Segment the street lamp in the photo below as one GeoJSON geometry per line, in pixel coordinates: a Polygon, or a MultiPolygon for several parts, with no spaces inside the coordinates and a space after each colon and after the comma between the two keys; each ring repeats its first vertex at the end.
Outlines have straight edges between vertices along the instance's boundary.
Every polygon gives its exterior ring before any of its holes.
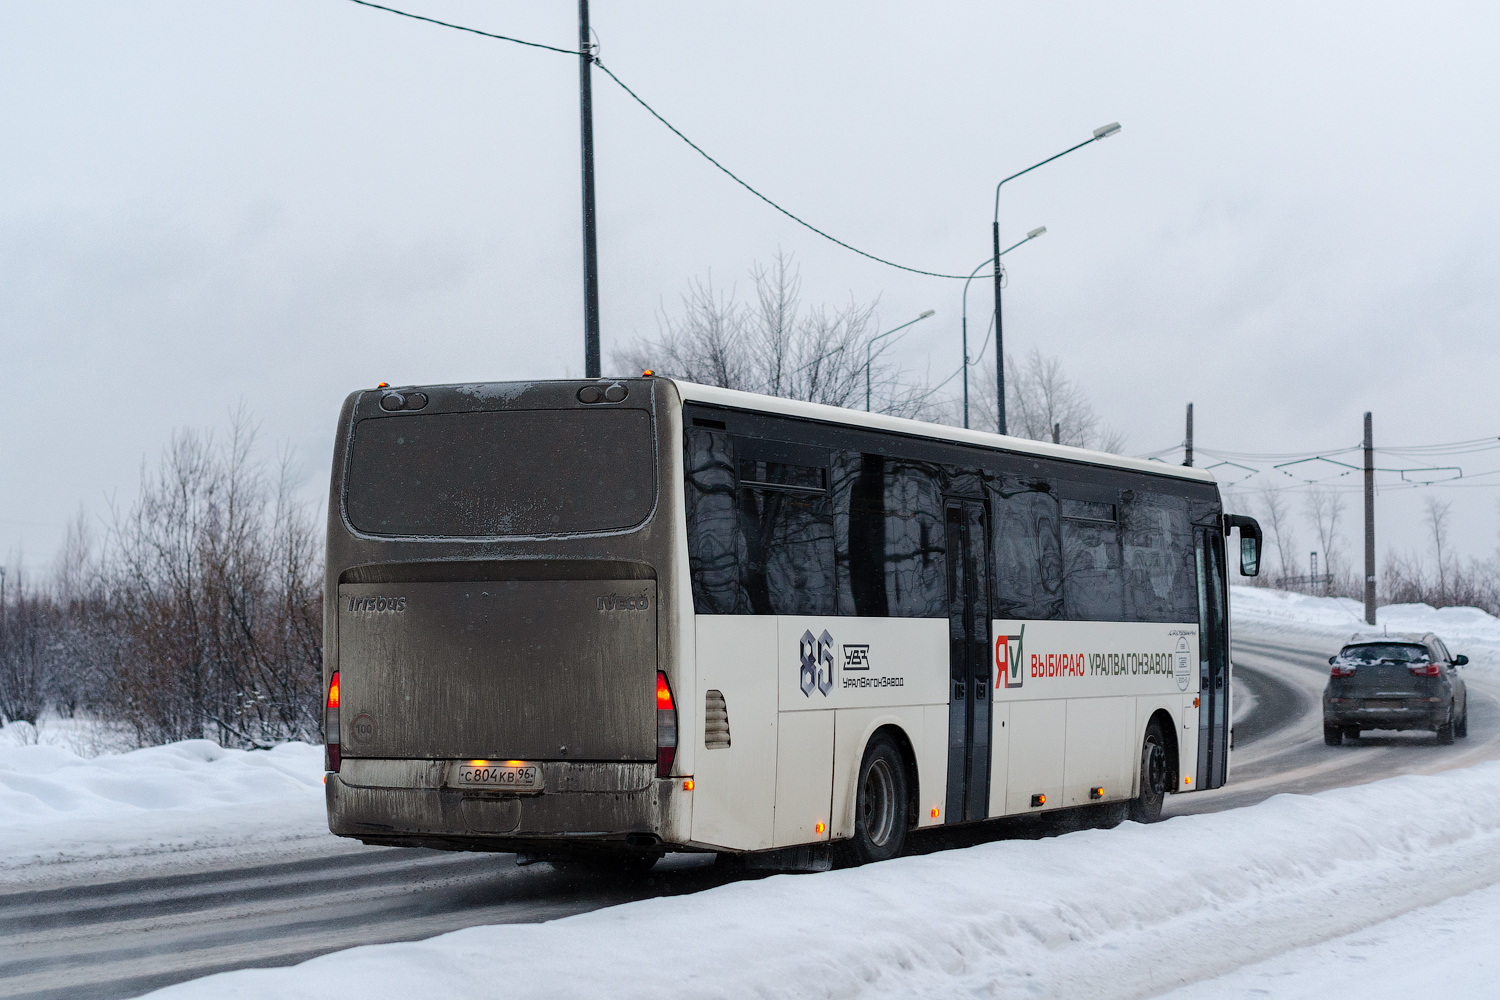
{"type": "Polygon", "coordinates": [[[995,206],[993,226],[993,277],[995,298],[997,396],[997,428],[999,433],[1006,434],[1003,339],[1003,326],[1001,292],[1001,278],[999,221],[998,216],[1000,189],[1006,183],[1087,145],[1118,133],[1121,129],[1120,123],[1116,122],[1095,129],[1089,139],[1001,180],[996,187],[995,206]]]}
{"type": "MultiPolygon", "coordinates": [[[[966,280],[962,297],[962,309],[961,322],[963,357],[963,427],[969,429],[969,398],[967,369],[971,363],[967,349],[966,308],[966,297],[969,284],[981,269],[992,262],[993,257],[979,264],[966,280]]],[[[1028,232],[1025,238],[1001,252],[1001,256],[1025,243],[1042,235],[1048,230],[1043,226],[1028,232]]]]}
{"type": "Polygon", "coordinates": [[[867,383],[866,400],[866,411],[871,412],[871,365],[873,344],[878,341],[935,314],[935,310],[929,309],[910,321],[876,336],[867,342],[866,378],[867,383]]]}

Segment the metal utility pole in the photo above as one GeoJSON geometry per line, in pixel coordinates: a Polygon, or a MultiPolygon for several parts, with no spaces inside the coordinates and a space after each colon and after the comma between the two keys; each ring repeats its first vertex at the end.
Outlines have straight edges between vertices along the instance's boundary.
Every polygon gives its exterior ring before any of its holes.
{"type": "Polygon", "coordinates": [[[584,258],[585,378],[600,378],[602,374],[600,344],[596,239],[591,87],[592,48],[588,12],[588,0],[579,0],[580,104],[581,131],[582,207],[584,258]]]}
{"type": "Polygon", "coordinates": [[[1093,130],[1091,138],[1001,180],[996,187],[994,218],[992,231],[993,245],[993,276],[995,300],[997,396],[997,429],[1000,434],[1007,434],[1005,405],[1003,334],[1003,318],[1001,297],[1002,275],[999,217],[999,207],[1001,188],[1007,183],[1078,149],[1118,133],[1122,129],[1118,121],[1093,130]]]}
{"type": "Polygon", "coordinates": [[[1365,555],[1365,576],[1364,599],[1366,623],[1372,626],[1376,624],[1375,528],[1374,523],[1374,480],[1372,414],[1367,411],[1364,415],[1364,505],[1365,527],[1364,537],[1365,555]]]}
{"type": "Polygon", "coordinates": [[[993,224],[993,276],[995,308],[996,360],[997,390],[997,433],[1003,435],[1007,434],[1007,423],[1005,409],[1004,359],[1003,344],[1003,313],[1001,301],[1002,287],[1002,274],[1000,238],[1000,229],[998,219],[998,204],[999,190],[997,185],[997,201],[996,218],[993,224]]]}
{"type": "Polygon", "coordinates": [[[1060,444],[1060,423],[1054,423],[1052,430],[1052,442],[1055,444],[1060,444]]]}
{"type": "Polygon", "coordinates": [[[1189,467],[1193,466],[1193,403],[1189,402],[1186,408],[1186,430],[1184,442],[1185,457],[1183,465],[1189,467]]]}

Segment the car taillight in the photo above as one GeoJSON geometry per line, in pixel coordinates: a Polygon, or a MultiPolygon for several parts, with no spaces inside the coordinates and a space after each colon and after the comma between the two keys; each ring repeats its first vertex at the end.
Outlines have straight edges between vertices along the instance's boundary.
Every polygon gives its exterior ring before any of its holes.
{"type": "Polygon", "coordinates": [[[1353,664],[1334,664],[1330,673],[1332,677],[1338,678],[1355,676],[1356,668],[1353,664]]]}
{"type": "Polygon", "coordinates": [[[328,771],[339,772],[341,763],[339,709],[339,671],[334,671],[328,689],[325,712],[325,766],[328,771]]]}
{"type": "Polygon", "coordinates": [[[675,706],[671,691],[664,673],[658,671],[656,688],[657,748],[657,777],[669,777],[674,760],[677,744],[677,720],[675,706]]]}
{"type": "Polygon", "coordinates": [[[1440,675],[1440,668],[1437,663],[1416,664],[1409,667],[1410,672],[1416,676],[1435,677],[1440,675]]]}

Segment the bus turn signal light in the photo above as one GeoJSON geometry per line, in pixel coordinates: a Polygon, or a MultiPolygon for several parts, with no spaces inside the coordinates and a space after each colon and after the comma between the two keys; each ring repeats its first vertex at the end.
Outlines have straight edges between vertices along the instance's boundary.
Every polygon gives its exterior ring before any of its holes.
{"type": "Polygon", "coordinates": [[[940,811],[939,807],[934,806],[931,810],[931,817],[935,819],[940,817],[940,811]]]}
{"type": "Polygon", "coordinates": [[[1094,787],[1089,790],[1089,798],[1092,800],[1098,800],[1104,797],[1104,787],[1094,787]]]}
{"type": "Polygon", "coordinates": [[[825,822],[819,821],[815,825],[815,833],[820,835],[824,833],[826,829],[825,822]]]}
{"type": "Polygon", "coordinates": [[[1046,798],[1045,794],[1035,794],[1031,796],[1031,801],[1030,803],[1033,808],[1044,806],[1046,803],[1046,798]]]}
{"type": "Polygon", "coordinates": [[[693,779],[689,778],[684,780],[683,787],[684,791],[692,791],[695,787],[695,783],[693,779]]]}

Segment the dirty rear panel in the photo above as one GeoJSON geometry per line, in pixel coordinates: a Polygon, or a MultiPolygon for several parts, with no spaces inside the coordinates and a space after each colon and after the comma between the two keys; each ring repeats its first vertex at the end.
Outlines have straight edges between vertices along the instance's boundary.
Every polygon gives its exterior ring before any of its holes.
{"type": "Polygon", "coordinates": [[[351,756],[390,758],[515,758],[544,760],[647,761],[655,760],[656,584],[650,580],[491,580],[470,582],[414,582],[340,585],[338,593],[342,712],[349,719],[344,752],[351,756]]]}
{"type": "MultiPolygon", "coordinates": [[[[324,683],[340,671],[340,738],[351,783],[330,779],[330,822],[335,832],[393,843],[443,843],[473,847],[487,837],[557,836],[686,838],[687,828],[656,780],[655,676],[662,669],[676,685],[683,610],[674,606],[681,512],[679,407],[675,387],[661,379],[625,379],[400,387],[356,392],[346,400],[340,419],[329,504],[324,630],[324,683]],[[381,762],[441,775],[470,758],[538,761],[548,778],[543,794],[520,798],[418,782],[368,788],[354,780],[381,762]],[[479,822],[469,816],[480,805],[518,814],[479,822]],[[624,772],[644,775],[645,786],[615,787],[624,772]]],[[[692,698],[689,677],[678,695],[692,698]]]]}

